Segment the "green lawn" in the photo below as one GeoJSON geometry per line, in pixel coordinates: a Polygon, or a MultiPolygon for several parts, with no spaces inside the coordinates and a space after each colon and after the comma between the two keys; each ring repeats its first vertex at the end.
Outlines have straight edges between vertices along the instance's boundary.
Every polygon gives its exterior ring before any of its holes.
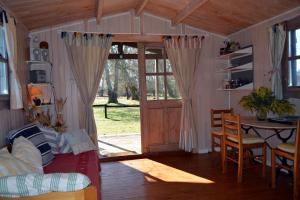
{"type": "MultiPolygon", "coordinates": [[[[108,119],[105,119],[104,114],[104,107],[95,107],[94,112],[96,123],[98,135],[124,135],[135,134],[140,133],[140,107],[120,108],[108,108],[107,111],[108,119]]],[[[128,100],[125,98],[120,98],[118,103],[129,105],[137,105],[140,103],[137,101],[128,100]]],[[[101,98],[97,98],[94,105],[99,104],[103,104],[107,103],[107,99],[101,98]]],[[[114,104],[109,104],[112,105],[114,104]]]]}
{"type": "MultiPolygon", "coordinates": [[[[120,104],[131,105],[139,105],[139,101],[133,100],[129,99],[131,100],[127,100],[127,98],[125,97],[119,97],[118,100],[120,104]]],[[[100,105],[98,104],[102,105],[107,104],[108,100],[108,97],[96,97],[95,102],[94,100],[94,105],[100,105]]],[[[112,105],[116,105],[114,104],[109,104],[112,105]]]]}

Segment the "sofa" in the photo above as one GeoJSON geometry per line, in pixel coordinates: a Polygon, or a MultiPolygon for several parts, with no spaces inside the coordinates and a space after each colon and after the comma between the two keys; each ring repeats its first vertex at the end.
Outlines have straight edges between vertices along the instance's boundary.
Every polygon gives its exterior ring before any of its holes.
{"type": "Polygon", "coordinates": [[[35,124],[28,124],[18,129],[10,131],[7,136],[8,148],[2,148],[0,151],[0,159],[3,165],[0,171],[0,185],[5,186],[0,189],[0,200],[16,199],[29,200],[45,200],[49,199],[68,200],[95,200],[100,199],[100,167],[97,149],[90,139],[85,130],[77,130],[67,133],[61,134],[52,129],[41,127],[35,124]],[[22,183],[24,187],[19,188],[22,183]]]}
{"type": "Polygon", "coordinates": [[[97,152],[95,151],[90,151],[75,155],[73,153],[61,154],[57,154],[55,157],[54,161],[49,165],[45,167],[44,168],[44,174],[51,173],[59,172],[64,173],[69,173],[73,172],[80,173],[87,175],[90,179],[91,180],[91,184],[96,187],[97,193],[97,199],[100,199],[100,180],[99,176],[100,170],[100,166],[97,152]]]}

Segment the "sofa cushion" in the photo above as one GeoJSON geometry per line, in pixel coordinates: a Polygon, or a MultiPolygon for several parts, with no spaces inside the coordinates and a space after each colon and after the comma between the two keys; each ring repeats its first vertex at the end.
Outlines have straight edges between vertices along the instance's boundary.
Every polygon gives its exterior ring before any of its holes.
{"type": "Polygon", "coordinates": [[[93,150],[97,150],[96,146],[94,144],[91,140],[87,133],[84,129],[80,129],[82,130],[78,130],[66,133],[64,135],[66,138],[68,142],[71,147],[74,154],[75,155],[85,152],[93,150]]]}
{"type": "MultiPolygon", "coordinates": [[[[252,136],[246,135],[242,137],[242,143],[245,144],[254,144],[263,143],[265,142],[264,139],[257,136],[252,136]]],[[[230,140],[237,143],[238,141],[238,139],[234,137],[230,137],[229,135],[228,140],[230,140]]]]}
{"type": "Polygon", "coordinates": [[[295,153],[295,144],[293,143],[282,143],[278,145],[277,148],[283,151],[290,153],[293,153],[291,154],[295,153]]]}
{"type": "Polygon", "coordinates": [[[54,173],[58,172],[67,173],[81,173],[87,175],[91,181],[91,184],[94,185],[97,189],[98,196],[100,196],[100,167],[98,155],[96,151],[90,151],[82,153],[81,153],[77,155],[72,154],[74,153],[60,154],[56,155],[54,161],[49,165],[45,167],[44,168],[44,173],[54,173]]]}
{"type": "Polygon", "coordinates": [[[14,130],[9,132],[8,136],[8,140],[11,145],[12,145],[15,139],[21,136],[31,141],[34,145],[40,152],[42,156],[42,160],[43,166],[45,166],[51,163],[54,158],[54,156],[51,151],[51,148],[46,139],[43,133],[38,127],[38,126],[34,124],[30,124],[18,129],[14,130]]]}
{"type": "Polygon", "coordinates": [[[0,150],[0,177],[5,176],[9,176],[20,175],[30,173],[35,173],[39,171],[35,171],[36,169],[29,165],[25,162],[16,158],[8,152],[7,148],[4,148],[0,150]]]}
{"type": "Polygon", "coordinates": [[[216,135],[221,135],[219,136],[223,135],[222,131],[222,127],[213,127],[211,131],[212,133],[216,135]]]}
{"type": "Polygon", "coordinates": [[[44,135],[48,142],[51,147],[52,153],[55,154],[68,153],[72,152],[71,146],[68,143],[65,137],[64,133],[59,133],[55,130],[52,128],[41,126],[39,126],[40,130],[44,133],[44,135]]]}
{"type": "Polygon", "coordinates": [[[25,162],[32,167],[37,169],[37,172],[42,173],[43,173],[42,162],[42,158],[39,150],[27,139],[22,136],[19,137],[14,140],[14,141],[12,149],[12,152],[11,152],[13,156],[25,162]]]}
{"type": "Polygon", "coordinates": [[[0,197],[5,197],[9,198],[18,197],[25,197],[38,195],[47,193],[52,192],[71,192],[83,189],[90,185],[90,181],[88,177],[82,174],[78,173],[56,173],[52,174],[29,174],[16,176],[0,177],[0,197]]]}

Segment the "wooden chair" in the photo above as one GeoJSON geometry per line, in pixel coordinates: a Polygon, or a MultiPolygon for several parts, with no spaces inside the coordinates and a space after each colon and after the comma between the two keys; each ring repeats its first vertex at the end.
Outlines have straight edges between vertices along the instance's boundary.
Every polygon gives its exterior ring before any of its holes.
{"type": "Polygon", "coordinates": [[[293,171],[294,176],[293,177],[293,189],[294,197],[296,198],[300,197],[300,173],[299,175],[300,169],[300,119],[297,123],[296,139],[295,143],[283,143],[278,145],[276,149],[272,149],[272,188],[276,188],[276,167],[284,168],[285,169],[291,171],[293,171]],[[280,164],[276,162],[276,157],[279,157],[287,159],[293,161],[293,165],[292,167],[287,165],[280,164]]]}
{"type": "Polygon", "coordinates": [[[233,114],[233,110],[232,108],[230,109],[218,109],[220,110],[215,109],[211,109],[211,148],[213,153],[215,151],[215,147],[220,147],[220,151],[222,154],[222,143],[223,139],[222,126],[222,121],[221,114],[224,113],[228,113],[233,114]],[[219,142],[220,143],[217,143],[216,138],[218,138],[219,142]]]}
{"type": "MultiPolygon", "coordinates": [[[[266,145],[265,140],[261,138],[256,136],[246,135],[242,134],[240,120],[240,115],[234,115],[226,114],[222,113],[222,129],[224,133],[222,162],[223,160],[223,173],[226,173],[227,169],[227,160],[232,161],[238,164],[238,183],[241,183],[242,181],[244,165],[244,160],[246,156],[246,151],[248,150],[262,148],[262,155],[256,155],[255,158],[260,158],[262,162],[262,174],[264,178],[266,174],[266,145]],[[237,159],[232,156],[229,156],[227,147],[230,147],[237,152],[237,159]]],[[[251,158],[249,154],[250,159],[255,157],[251,156],[251,158]]]]}

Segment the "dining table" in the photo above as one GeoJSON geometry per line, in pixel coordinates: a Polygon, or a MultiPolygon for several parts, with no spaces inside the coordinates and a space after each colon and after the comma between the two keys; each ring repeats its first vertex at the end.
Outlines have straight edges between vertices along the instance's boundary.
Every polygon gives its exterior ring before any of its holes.
{"type": "MultiPolygon", "coordinates": [[[[267,146],[271,149],[272,149],[271,145],[268,142],[269,139],[276,136],[283,143],[287,143],[290,138],[292,137],[295,132],[296,128],[296,123],[281,123],[265,120],[258,120],[254,117],[249,117],[241,116],[241,122],[240,120],[242,130],[244,130],[245,134],[249,134],[251,130],[258,136],[264,139],[266,143],[267,146]],[[266,132],[267,129],[267,133],[269,133],[266,137],[262,137],[261,132],[262,134],[262,131],[266,132]]],[[[287,159],[283,158],[279,158],[279,159],[283,165],[287,165],[287,159]]],[[[249,152],[252,153],[254,152],[249,152]]]]}
{"type": "Polygon", "coordinates": [[[271,146],[268,142],[269,139],[276,136],[283,143],[287,143],[287,142],[293,135],[296,129],[296,124],[292,123],[284,123],[272,122],[267,120],[261,121],[262,120],[257,120],[255,117],[241,116],[241,127],[245,132],[247,134],[251,131],[252,131],[258,136],[262,138],[265,140],[268,147],[271,148],[271,146]],[[267,137],[262,137],[261,132],[263,130],[268,130],[269,135],[268,133],[267,137]]]}

